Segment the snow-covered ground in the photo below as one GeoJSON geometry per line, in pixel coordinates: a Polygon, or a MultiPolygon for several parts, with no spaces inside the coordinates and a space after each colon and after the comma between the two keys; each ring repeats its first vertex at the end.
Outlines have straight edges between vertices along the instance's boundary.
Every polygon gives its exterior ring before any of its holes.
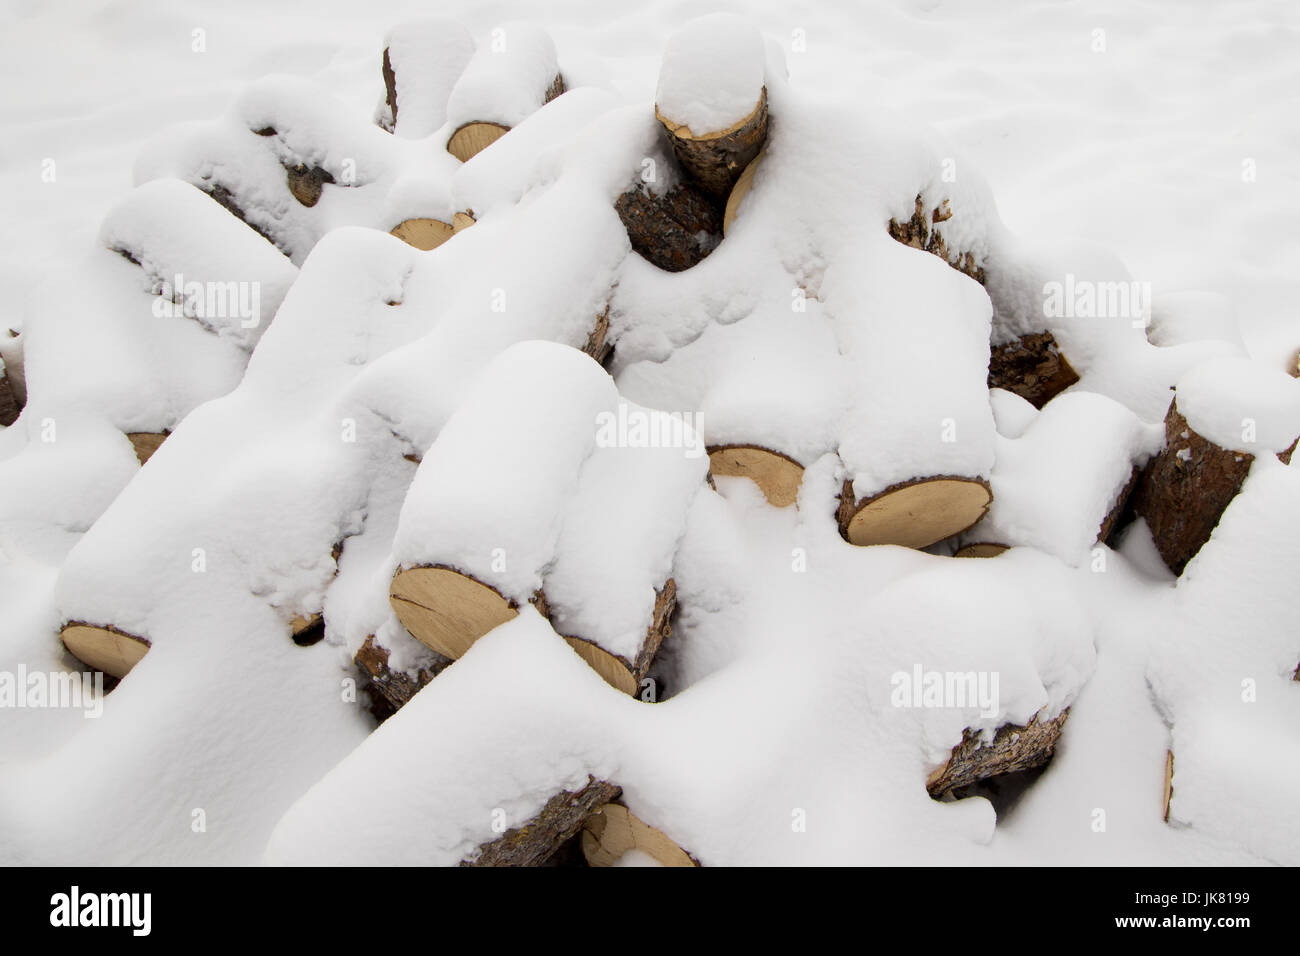
{"type": "MultiPolygon", "coordinates": [[[[461,170],[442,150],[373,127],[385,33],[427,3],[9,2],[1,17],[0,329],[21,329],[32,387],[24,420],[0,436],[0,672],[63,670],[60,624],[97,618],[150,637],[154,647],[92,721],[74,709],[0,708],[0,862],[454,862],[494,836],[495,810],[520,824],[554,791],[598,776],[620,783],[630,806],[705,863],[1300,863],[1300,690],[1292,595],[1300,554],[1300,468],[1263,461],[1176,589],[1139,524],[1116,552],[1091,550],[1091,533],[1132,466],[1159,446],[1164,404],[1198,344],[1158,351],[1079,336],[1083,385],[1044,412],[983,401],[982,370],[965,360],[989,332],[988,299],[955,272],[858,224],[902,213],[948,170],[963,238],[984,249],[1028,249],[1070,235],[1111,250],[1158,297],[1200,289],[1226,298],[1250,356],[1279,370],[1300,344],[1300,177],[1293,89],[1300,73],[1300,13],[1292,3],[837,2],[442,4],[482,45],[500,23],[525,15],[550,32],[569,92],[461,170]],[[522,596],[553,572],[560,618],[596,624],[637,608],[582,600],[600,560],[556,565],[555,549],[605,546],[588,528],[604,507],[589,437],[560,427],[616,402],[607,377],[555,374],[576,352],[516,343],[537,338],[581,348],[589,318],[612,294],[616,384],[632,403],[703,415],[714,439],[780,444],[806,468],[798,508],[773,509],[748,481],[719,478],[717,495],[656,487],[673,534],[626,519],[644,582],[608,569],[630,595],[671,564],[683,613],[656,669],[672,697],[650,707],[605,686],[532,610],[493,632],[379,730],[347,694],[350,654],[375,633],[403,667],[422,658],[387,606],[387,583],[403,561],[483,562],[469,527],[527,560],[501,579],[522,596]],[[684,21],[717,8],[747,15],[765,36],[773,137],[743,223],[698,271],[667,277],[628,256],[610,200],[648,146],[663,44],[684,21]],[[988,477],[998,498],[981,531],[1019,548],[989,562],[844,543],[832,517],[846,466],[861,497],[924,468],[988,477]],[[336,175],[359,157],[359,185],[267,226],[292,262],[217,225],[184,232],[217,208],[177,183],[135,184],[191,169],[197,142],[233,151],[238,122],[278,129],[268,147],[336,175]],[[923,780],[967,729],[984,730],[1072,708],[1055,761],[1026,791],[1000,800],[931,801],[923,780]],[[271,327],[181,323],[141,308],[139,270],[103,247],[128,251],[152,278],[235,274],[258,281],[271,327]],[[531,398],[474,383],[526,355],[547,398],[513,423],[522,450],[564,447],[534,475],[499,449],[512,483],[447,470],[494,452],[472,426],[531,398]],[[991,711],[891,707],[891,676],[914,667],[999,674],[1001,699],[991,711]],[[431,255],[384,236],[397,203],[439,218],[472,206],[481,222],[431,255]],[[325,608],[327,641],[299,649],[283,633],[288,618],[325,608]],[[905,437],[951,413],[963,438],[936,456],[905,437]],[[177,430],[142,470],[119,432],[177,430]],[[812,288],[806,329],[785,339],[791,275],[812,288]],[[504,283],[526,314],[495,320],[484,292],[504,283]],[[1170,823],[1161,818],[1165,752],[1179,759],[1170,823]],[[931,390],[905,393],[932,340],[931,390]],[[929,324],[884,321],[913,307],[929,324]],[[760,399],[775,370],[784,393],[760,399]],[[46,442],[42,407],[60,432],[46,442]]],[[[1288,436],[1295,398],[1286,380],[1268,398],[1288,436]]],[[[1210,388],[1206,417],[1240,418],[1210,388]]],[[[1109,263],[1092,251],[1062,268],[1109,263]]]]}

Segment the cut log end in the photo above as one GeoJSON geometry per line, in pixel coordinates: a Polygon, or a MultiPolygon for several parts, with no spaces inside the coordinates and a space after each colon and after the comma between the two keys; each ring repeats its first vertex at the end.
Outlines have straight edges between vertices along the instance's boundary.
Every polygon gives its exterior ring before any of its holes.
{"type": "MultiPolygon", "coordinates": [[[[676,605],[676,588],[674,579],[670,578],[656,592],[656,599],[650,623],[634,660],[628,660],[613,654],[593,642],[579,637],[565,636],[565,639],[578,655],[603,679],[614,688],[630,696],[636,696],[642,680],[646,678],[654,658],[663,641],[671,632],[671,617],[676,605]]],[[[539,610],[547,611],[545,600],[538,600],[539,610]]]]}
{"type": "Polygon", "coordinates": [[[168,432],[160,433],[128,433],[127,437],[130,441],[139,463],[142,467],[156,451],[168,436],[168,432]]]}
{"type": "Polygon", "coordinates": [[[454,660],[462,656],[476,640],[498,626],[518,616],[518,609],[492,587],[450,568],[438,566],[399,569],[390,586],[390,602],[400,621],[410,634],[437,653],[454,660]]]}
{"type": "Polygon", "coordinates": [[[447,151],[464,163],[489,146],[508,132],[509,127],[494,123],[472,122],[459,127],[451,136],[447,145],[447,151]]]}
{"type": "Polygon", "coordinates": [[[985,515],[992,500],[990,484],[981,479],[946,476],[936,476],[895,485],[872,497],[855,502],[851,481],[846,480],[842,493],[839,517],[842,536],[852,544],[861,546],[890,544],[913,548],[924,548],[969,529],[985,515]]]}
{"type": "Polygon", "coordinates": [[[797,462],[781,453],[757,446],[741,445],[727,445],[709,448],[710,475],[750,478],[760,488],[770,504],[776,507],[786,507],[796,502],[804,470],[797,462]]]}
{"type": "Polygon", "coordinates": [[[1007,545],[989,542],[979,542],[966,545],[958,549],[952,556],[962,558],[994,558],[1010,549],[1007,545]]]}
{"type": "Polygon", "coordinates": [[[643,822],[621,804],[609,803],[588,817],[583,827],[582,850],[589,865],[595,867],[607,867],[615,865],[626,854],[633,851],[644,853],[665,867],[695,867],[699,864],[684,850],[659,830],[643,822]]]}
{"type": "Polygon", "coordinates": [[[656,117],[669,133],[674,152],[681,166],[692,181],[709,193],[721,199],[726,198],[744,170],[756,157],[764,145],[768,127],[768,104],[765,86],[760,90],[757,102],[750,114],[731,126],[721,130],[698,132],[668,119],[656,108],[656,117]]]}
{"type": "Polygon", "coordinates": [[[507,830],[501,837],[478,848],[472,859],[461,862],[461,866],[491,867],[512,867],[535,866],[546,860],[568,840],[577,834],[587,819],[600,807],[618,795],[619,787],[589,776],[587,785],[577,791],[562,791],[551,797],[538,813],[524,825],[507,830]]]}
{"type": "Polygon", "coordinates": [[[113,628],[74,622],[66,625],[61,632],[61,640],[69,652],[78,660],[90,667],[116,678],[124,678],[149,650],[150,646],[148,641],[113,628]]]}
{"type": "Polygon", "coordinates": [[[1011,342],[991,347],[988,380],[988,388],[1001,388],[1019,395],[1040,409],[1053,397],[1079,381],[1079,376],[1062,353],[1053,335],[1048,331],[1023,336],[1011,342]]]}
{"type": "Polygon", "coordinates": [[[414,218],[405,220],[391,230],[391,234],[417,249],[427,251],[437,248],[454,234],[454,225],[432,218],[414,218]]]}
{"type": "Polygon", "coordinates": [[[1040,720],[1037,715],[1026,725],[1005,725],[997,729],[991,742],[982,743],[979,734],[966,730],[960,743],[954,747],[948,762],[933,772],[925,785],[931,796],[938,799],[956,790],[991,778],[1037,768],[1050,761],[1069,713],[1068,708],[1051,720],[1040,720]]]}
{"type": "Polygon", "coordinates": [[[452,228],[453,234],[457,234],[475,224],[476,220],[472,211],[458,212],[453,215],[452,228]]]}
{"type": "Polygon", "coordinates": [[[287,186],[296,200],[305,207],[312,207],[320,200],[323,190],[323,184],[335,182],[334,177],[330,173],[320,167],[309,168],[303,165],[287,168],[286,173],[287,186]]]}
{"type": "Polygon", "coordinates": [[[762,159],[762,153],[746,166],[729,193],[725,207],[722,225],[722,234],[726,235],[737,215],[738,210],[741,203],[750,190],[758,167],[762,159]]]}

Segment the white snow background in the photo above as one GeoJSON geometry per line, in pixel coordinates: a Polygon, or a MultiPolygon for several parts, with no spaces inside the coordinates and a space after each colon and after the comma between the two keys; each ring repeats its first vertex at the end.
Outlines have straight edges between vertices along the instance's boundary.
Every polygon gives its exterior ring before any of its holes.
{"type": "MultiPolygon", "coordinates": [[[[1300,469],[1263,461],[1175,589],[1140,523],[1097,573],[1086,534],[1103,502],[1090,482],[1116,481],[1149,452],[1167,391],[1190,360],[1085,368],[1084,386],[1049,412],[971,407],[971,467],[989,476],[999,497],[987,525],[1021,547],[988,562],[890,548],[851,548],[837,535],[835,445],[842,440],[859,485],[910,467],[906,448],[882,463],[850,415],[837,434],[829,424],[846,395],[887,402],[882,379],[841,390],[826,356],[856,353],[834,309],[858,297],[886,306],[909,290],[872,285],[890,269],[905,277],[943,271],[875,235],[853,236],[831,196],[817,193],[852,165],[835,146],[883,157],[868,186],[844,211],[910,201],[933,173],[923,140],[875,141],[900,115],[952,147],[960,186],[979,204],[981,178],[1009,231],[1028,246],[1067,235],[1105,247],[1159,295],[1215,292],[1229,303],[1248,353],[1277,368],[1300,346],[1300,10],[1281,1],[1210,3],[446,3],[481,46],[492,27],[528,16],[552,36],[569,87],[602,86],[560,98],[454,179],[455,161],[418,138],[390,145],[370,124],[382,94],[379,59],[388,30],[428,5],[8,1],[0,14],[0,329],[21,329],[37,413],[48,401],[60,440],[44,445],[32,414],[0,435],[0,671],[66,669],[58,625],[74,616],[111,615],[154,647],[106,701],[100,720],[74,711],[0,709],[0,863],[454,863],[493,836],[493,809],[520,824],[559,788],[614,779],[638,813],[706,863],[1300,863],[1300,660],[1293,610],[1300,567],[1300,469]],[[678,538],[641,557],[657,577],[674,547],[682,617],[657,666],[673,696],[653,706],[618,695],[530,611],[482,640],[379,731],[358,705],[340,702],[351,653],[369,633],[392,646],[395,665],[420,650],[391,618],[385,588],[403,549],[421,546],[419,500],[435,476],[401,457],[412,450],[433,464],[476,377],[534,350],[537,382],[552,381],[548,402],[610,407],[607,384],[564,374],[557,347],[515,346],[534,337],[581,346],[568,297],[590,294],[593,315],[613,281],[645,318],[615,365],[630,401],[704,401],[717,429],[749,425],[735,409],[750,384],[742,370],[701,397],[694,374],[745,336],[766,340],[754,301],[709,299],[706,282],[758,296],[744,274],[765,255],[779,268],[806,235],[794,217],[822,213],[827,252],[867,248],[892,264],[859,275],[829,275],[817,337],[775,349],[790,362],[792,399],[758,425],[794,442],[806,468],[798,509],[773,510],[749,482],[719,479],[719,494],[695,494],[678,538]],[[725,9],[746,15],[785,56],[789,88],[771,88],[776,133],[745,224],[707,262],[671,282],[629,259],[610,202],[654,130],[650,111],[666,37],[689,17],[725,9]],[[334,205],[294,211],[281,232],[293,261],[265,257],[269,248],[207,240],[285,304],[261,340],[241,329],[124,320],[140,311],[140,272],[101,244],[120,236],[198,278],[204,242],[190,250],[174,228],[196,197],[163,188],[131,193],[138,176],[175,175],[193,157],[176,124],[220,124],[225,117],[277,116],[278,146],[332,170],[342,153],[374,177],[334,205]],[[925,793],[926,774],[968,728],[991,729],[1072,706],[1054,762],[1028,790],[999,809],[982,798],[936,803],[925,793]],[[890,674],[923,666],[1002,675],[1000,712],[890,707],[890,674]],[[471,204],[481,223],[433,255],[376,231],[396,198],[442,219],[471,204]],[[512,264],[536,307],[476,338],[473,294],[493,283],[484,249],[512,264]],[[285,618],[325,601],[327,641],[295,646],[285,618]],[[179,427],[144,470],[121,432],[179,427]],[[368,437],[341,455],[321,437],[351,414],[368,437]],[[1170,824],[1161,820],[1164,752],[1172,745],[1179,768],[1170,824]],[[188,567],[196,539],[214,569],[202,577],[188,567]],[[800,177],[798,142],[814,144],[817,160],[800,177]],[[428,178],[400,176],[423,158],[428,178]]],[[[538,527],[533,544],[552,548],[580,530],[582,480],[557,466],[531,491],[571,515],[569,529],[538,527]]],[[[571,617],[623,619],[627,607],[576,606],[571,617]]],[[[1285,422],[1295,413],[1289,394],[1273,402],[1285,422]]]]}

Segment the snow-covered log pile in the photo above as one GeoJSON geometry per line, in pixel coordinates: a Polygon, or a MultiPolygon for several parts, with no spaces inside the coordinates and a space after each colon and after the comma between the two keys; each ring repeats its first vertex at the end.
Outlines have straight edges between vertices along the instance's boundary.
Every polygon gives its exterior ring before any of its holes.
{"type": "MultiPolygon", "coordinates": [[[[950,149],[900,117],[790,84],[780,46],[742,18],[715,14],[681,25],[635,96],[601,81],[535,24],[508,23],[477,39],[453,20],[411,20],[388,31],[374,75],[380,105],[366,118],[313,80],[271,76],[240,94],[226,117],[167,131],[143,151],[136,178],[63,294],[0,350],[0,580],[35,580],[23,642],[0,631],[0,665],[16,654],[122,678],[93,728],[59,728],[40,759],[14,763],[0,780],[0,854],[58,863],[93,850],[97,861],[535,865],[580,859],[591,865],[1004,861],[1025,841],[1083,829],[1101,767],[1132,748],[1115,812],[1146,847],[1178,839],[1192,856],[1226,838],[1267,859],[1300,860],[1300,843],[1256,840],[1244,811],[1219,814],[1212,795],[1225,785],[1262,815],[1286,810],[1234,780],[1233,733],[1296,744],[1284,682],[1300,660],[1283,613],[1291,584],[1268,556],[1294,551],[1299,507],[1288,459],[1300,431],[1300,382],[1250,360],[1224,303],[1185,295],[1150,302],[1112,254],[1078,242],[1011,236],[977,176],[948,176],[950,149]],[[1098,659],[1130,622],[1182,621],[1203,661],[1172,636],[1118,675],[1098,659]],[[1216,624],[1246,573],[1258,573],[1260,631],[1239,645],[1216,644],[1216,624]],[[1274,697],[1255,714],[1232,713],[1223,674],[1260,681],[1274,697]],[[1157,758],[1176,752],[1169,820],[1189,828],[1177,837],[1161,820],[1157,758]],[[185,823],[197,806],[218,832],[197,848],[185,823]],[[1126,710],[1096,696],[1125,682],[1126,710]]],[[[1294,796],[1294,773],[1252,766],[1251,773],[1294,796]]]]}

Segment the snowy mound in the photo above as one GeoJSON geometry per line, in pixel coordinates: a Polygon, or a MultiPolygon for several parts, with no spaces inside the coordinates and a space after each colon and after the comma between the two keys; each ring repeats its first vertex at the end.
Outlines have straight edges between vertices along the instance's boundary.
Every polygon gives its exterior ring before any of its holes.
{"type": "Polygon", "coordinates": [[[133,188],[109,212],[65,290],[52,289],[16,344],[0,342],[7,427],[0,428],[0,581],[18,597],[0,631],[0,668],[109,675],[96,721],[21,716],[24,733],[0,742],[0,859],[44,863],[539,864],[577,846],[590,864],[1168,862],[1300,862],[1294,815],[1298,647],[1288,621],[1300,502],[1288,453],[1300,433],[1300,383],[1247,357],[1229,302],[1190,294],[1153,300],[1112,252],[1063,237],[1011,235],[977,174],[947,175],[952,147],[900,116],[788,78],[779,47],[746,19],[715,14],[667,34],[659,67],[633,58],[602,74],[534,24],[511,21],[481,36],[440,17],[398,23],[375,53],[384,96],[370,118],[317,81],[282,74],[253,82],[220,117],[166,130],[142,149],[133,188]],[[1124,841],[1087,841],[1107,812],[1124,841]]]}

